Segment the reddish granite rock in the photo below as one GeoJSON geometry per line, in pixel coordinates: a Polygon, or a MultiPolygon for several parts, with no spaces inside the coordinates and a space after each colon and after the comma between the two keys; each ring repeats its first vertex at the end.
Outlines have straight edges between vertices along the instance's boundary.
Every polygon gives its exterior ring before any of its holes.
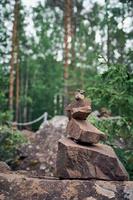
{"type": "Polygon", "coordinates": [[[0,161],[0,172],[5,173],[9,173],[7,172],[11,171],[11,168],[7,165],[8,164],[2,161],[0,161]]]}
{"type": "Polygon", "coordinates": [[[61,139],[60,141],[59,139],[58,150],[56,168],[57,168],[56,173],[57,177],[71,179],[69,178],[76,179],[90,179],[111,180],[128,180],[128,175],[126,171],[114,152],[112,148],[106,145],[102,144],[98,144],[94,146],[84,146],[77,144],[71,140],[69,139],[61,139]]]}
{"type": "Polygon", "coordinates": [[[83,120],[85,120],[91,112],[91,104],[90,100],[86,99],[84,95],[84,91],[80,90],[80,91],[75,92],[75,100],[70,104],[66,107],[66,109],[69,119],[73,118],[83,120]]]}
{"type": "Polygon", "coordinates": [[[126,199],[131,200],[133,199],[133,182],[131,181],[113,181],[85,180],[61,180],[49,179],[27,178],[26,176],[14,174],[6,174],[0,173],[0,200],[128,200],[126,199]]]}
{"type": "Polygon", "coordinates": [[[85,120],[88,116],[90,114],[91,110],[90,106],[83,106],[85,107],[72,108],[71,113],[72,118],[81,120],[85,120]]]}
{"type": "Polygon", "coordinates": [[[28,173],[35,174],[39,176],[53,176],[54,170],[55,172],[56,161],[56,157],[58,146],[58,140],[67,135],[66,132],[66,128],[68,120],[69,119],[65,116],[56,116],[41,125],[40,129],[35,133],[25,133],[25,130],[23,133],[28,141],[29,142],[25,144],[20,147],[19,148],[17,157],[18,159],[14,161],[13,165],[13,169],[16,170],[27,170],[28,173]]]}
{"type": "Polygon", "coordinates": [[[68,123],[67,128],[66,130],[70,137],[78,141],[92,144],[94,143],[98,143],[100,139],[101,140],[105,140],[106,138],[105,134],[98,130],[98,129],[88,122],[84,120],[76,120],[72,118],[68,123]]]}

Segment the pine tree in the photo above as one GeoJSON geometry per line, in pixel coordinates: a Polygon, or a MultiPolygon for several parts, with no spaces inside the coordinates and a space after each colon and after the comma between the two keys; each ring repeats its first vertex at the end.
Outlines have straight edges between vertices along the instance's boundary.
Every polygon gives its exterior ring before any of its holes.
{"type": "MultiPolygon", "coordinates": [[[[15,71],[16,71],[15,66],[17,66],[17,82],[18,84],[18,75],[19,77],[18,70],[18,44],[19,46],[18,39],[18,27],[19,11],[19,2],[20,4],[19,0],[15,0],[14,11],[13,30],[12,28],[12,47],[11,52],[10,69],[10,73],[9,90],[9,107],[10,111],[13,111],[14,107],[13,109],[14,103],[14,97],[15,97],[14,93],[14,89],[15,71]]],[[[17,95],[17,99],[15,100],[17,100],[16,107],[18,109],[18,95],[19,89],[17,84],[17,89],[16,91],[17,95]]],[[[18,110],[17,111],[18,114],[18,110]]]]}

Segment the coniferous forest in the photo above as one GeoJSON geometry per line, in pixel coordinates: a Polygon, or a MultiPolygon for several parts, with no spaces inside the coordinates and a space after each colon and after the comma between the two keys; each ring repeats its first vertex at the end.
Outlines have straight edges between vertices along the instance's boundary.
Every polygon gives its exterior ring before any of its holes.
{"type": "Polygon", "coordinates": [[[34,132],[38,130],[41,123],[40,121],[29,126],[19,126],[14,129],[11,122],[23,123],[32,121],[40,117],[43,113],[47,112],[48,116],[48,120],[57,115],[65,115],[64,109],[73,97],[74,91],[79,88],[85,90],[86,96],[91,99],[94,114],[88,118],[95,126],[108,135],[107,144],[111,145],[129,173],[131,179],[133,179],[133,61],[133,54],[132,50],[133,42],[133,4],[132,0],[34,0],[30,1],[22,0],[1,0],[0,3],[0,99],[0,159],[10,164],[16,152],[16,146],[26,142],[21,132],[23,128],[34,132]],[[96,117],[95,113],[98,113],[96,117]]]}

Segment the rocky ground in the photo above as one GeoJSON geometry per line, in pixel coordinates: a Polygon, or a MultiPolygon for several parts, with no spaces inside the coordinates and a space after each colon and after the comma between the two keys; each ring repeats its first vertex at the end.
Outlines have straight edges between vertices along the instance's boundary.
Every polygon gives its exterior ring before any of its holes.
{"type": "Polygon", "coordinates": [[[21,147],[18,152],[18,156],[15,162],[13,168],[17,171],[13,171],[5,162],[0,162],[0,200],[133,200],[133,181],[108,181],[96,180],[92,179],[88,180],[76,179],[77,180],[69,179],[65,179],[65,180],[54,177],[58,140],[66,136],[66,126],[68,121],[67,117],[60,116],[56,116],[51,120],[44,124],[42,124],[38,132],[34,133],[27,131],[23,131],[23,133],[29,142],[21,147]]]}
{"type": "Polygon", "coordinates": [[[16,159],[12,164],[12,169],[15,170],[26,170],[25,174],[26,173],[29,173],[35,176],[40,176],[38,177],[47,176],[54,176],[55,170],[55,166],[57,150],[58,140],[66,136],[66,127],[68,122],[68,118],[64,116],[55,116],[55,117],[45,123],[42,123],[38,131],[35,133],[25,130],[22,131],[22,133],[27,139],[29,144],[25,144],[18,149],[18,155],[16,159]]]}
{"type": "Polygon", "coordinates": [[[110,181],[88,180],[62,180],[43,178],[44,179],[29,177],[18,173],[14,173],[10,171],[7,170],[2,172],[1,168],[0,170],[0,200],[132,200],[133,198],[133,182],[125,181],[122,182],[118,181],[110,181]]]}
{"type": "Polygon", "coordinates": [[[58,140],[66,135],[65,131],[68,120],[67,117],[63,116],[57,116],[51,119],[46,123],[41,125],[39,130],[35,133],[34,133],[27,131],[23,131],[23,133],[28,140],[28,144],[24,144],[18,151],[18,156],[14,163],[13,164],[13,169],[18,170],[25,170],[31,174],[35,176],[39,176],[41,177],[45,175],[46,176],[54,176],[56,157],[58,141],[58,140]]]}

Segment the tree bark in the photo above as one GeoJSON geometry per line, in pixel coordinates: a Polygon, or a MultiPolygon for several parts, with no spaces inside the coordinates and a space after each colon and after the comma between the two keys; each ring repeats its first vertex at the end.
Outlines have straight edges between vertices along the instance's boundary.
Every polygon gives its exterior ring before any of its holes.
{"type": "Polygon", "coordinates": [[[19,113],[19,90],[20,86],[18,85],[20,85],[19,74],[19,64],[17,59],[16,72],[16,121],[18,121],[19,113]]]}
{"type": "Polygon", "coordinates": [[[69,74],[68,70],[69,64],[70,55],[72,55],[72,50],[71,52],[72,44],[73,28],[72,21],[73,5],[73,1],[71,0],[65,0],[64,18],[64,109],[68,103],[68,80],[69,74]],[[70,38],[70,42],[69,40],[70,38]]]}
{"type": "Polygon", "coordinates": [[[14,13],[13,27],[12,34],[12,46],[11,53],[10,68],[10,72],[9,89],[9,107],[10,111],[13,111],[14,101],[13,103],[14,97],[14,80],[15,68],[15,64],[18,58],[18,41],[17,43],[18,36],[17,31],[18,33],[18,22],[19,6],[19,0],[15,0],[14,13]]]}
{"type": "Polygon", "coordinates": [[[28,90],[29,84],[29,80],[28,67],[27,69],[28,65],[26,68],[25,80],[25,84],[24,93],[25,99],[24,112],[23,116],[24,118],[24,122],[26,122],[28,117],[28,106],[27,102],[28,90]]]}
{"type": "Polygon", "coordinates": [[[108,10],[109,0],[105,0],[106,6],[106,16],[107,30],[107,64],[109,68],[110,62],[110,28],[109,23],[108,10]]]}

